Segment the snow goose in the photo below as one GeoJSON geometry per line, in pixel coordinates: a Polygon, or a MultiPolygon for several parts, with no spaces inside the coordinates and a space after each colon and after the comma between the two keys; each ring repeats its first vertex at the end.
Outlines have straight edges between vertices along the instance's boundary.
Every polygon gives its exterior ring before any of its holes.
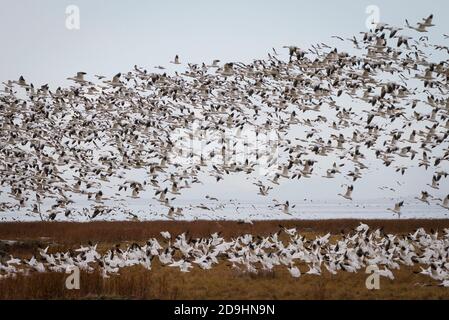
{"type": "Polygon", "coordinates": [[[343,194],[339,193],[338,195],[346,199],[351,200],[352,200],[352,194],[354,187],[353,189],[353,185],[349,186],[347,186],[347,189],[345,194],[343,194]]]}
{"type": "Polygon", "coordinates": [[[437,204],[443,208],[448,209],[449,211],[449,194],[443,199],[441,204],[437,204]]]}
{"type": "Polygon", "coordinates": [[[175,55],[175,57],[173,61],[170,61],[170,63],[175,64],[181,64],[180,59],[179,61],[179,56],[177,55],[175,55]]]}
{"type": "Polygon", "coordinates": [[[77,73],[74,77],[70,77],[66,79],[69,80],[71,80],[81,84],[87,83],[87,82],[84,78],[84,76],[87,74],[84,72],[77,72],[77,73]]]}
{"type": "Polygon", "coordinates": [[[292,266],[288,267],[288,270],[291,276],[295,278],[299,278],[301,275],[301,273],[299,269],[295,266],[291,265],[292,266]]]}
{"type": "Polygon", "coordinates": [[[397,214],[400,219],[401,213],[401,208],[404,204],[404,201],[402,201],[397,203],[396,203],[393,209],[389,208],[386,210],[392,211],[392,212],[397,214]]]}

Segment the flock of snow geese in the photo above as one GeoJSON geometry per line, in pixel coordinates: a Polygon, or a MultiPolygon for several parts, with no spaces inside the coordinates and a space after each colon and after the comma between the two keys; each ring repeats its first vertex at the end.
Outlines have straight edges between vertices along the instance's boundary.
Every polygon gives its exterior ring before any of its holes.
{"type": "MultiPolygon", "coordinates": [[[[119,73],[109,80],[100,75],[90,78],[83,71],[68,79],[72,85],[51,90],[47,84],[37,88],[22,77],[18,80],[5,82],[0,97],[0,212],[20,212],[42,220],[56,220],[81,214],[90,219],[102,218],[116,208],[136,200],[157,202],[166,207],[168,219],[183,217],[183,208],[176,205],[176,197],[208,178],[218,182],[229,175],[242,174],[251,179],[258,196],[267,197],[273,188],[288,180],[304,180],[315,176],[324,180],[342,176],[348,181],[339,195],[350,202],[357,183],[371,167],[370,159],[403,175],[413,168],[430,172],[432,177],[423,187],[422,194],[416,198],[425,203],[433,202],[449,210],[449,195],[440,190],[440,184],[448,175],[449,147],[448,46],[430,43],[428,32],[434,25],[431,15],[416,24],[407,23],[402,29],[380,22],[374,30],[348,38],[334,37],[354,47],[351,54],[322,43],[303,49],[297,46],[285,46],[289,54],[283,56],[273,48],[267,58],[245,63],[240,62],[188,64],[184,70],[169,73],[160,65],[155,73],[138,66],[126,73],[119,73]],[[75,202],[88,203],[78,210],[75,202]],[[253,138],[244,137],[246,132],[254,134],[253,138]]],[[[272,199],[280,214],[290,214],[291,202],[272,199]]],[[[398,201],[390,210],[399,217],[405,201],[398,201]]],[[[177,54],[171,64],[184,65],[177,54]]]]}
{"type": "Polygon", "coordinates": [[[134,243],[123,249],[117,245],[103,254],[97,251],[97,245],[90,244],[67,252],[50,253],[48,249],[39,249],[39,256],[26,259],[19,259],[12,256],[0,259],[0,279],[39,272],[72,272],[76,267],[86,272],[99,271],[104,278],[108,278],[112,275],[119,275],[120,269],[135,266],[141,266],[149,271],[157,261],[164,267],[177,268],[182,272],[190,272],[194,266],[206,270],[211,269],[220,263],[224,263],[238,273],[247,273],[270,272],[277,268],[287,268],[292,277],[298,278],[303,274],[321,276],[323,271],[333,274],[340,272],[355,273],[371,265],[376,265],[378,275],[394,280],[394,270],[400,269],[401,265],[409,267],[419,266],[420,270],[413,272],[426,275],[437,281],[439,286],[449,287],[449,229],[445,229],[441,236],[436,230],[428,233],[422,228],[403,236],[387,234],[381,229],[370,231],[369,226],[363,223],[348,233],[343,233],[333,240],[330,233],[323,236],[318,236],[314,239],[307,239],[294,228],[281,227],[278,232],[265,237],[246,234],[227,241],[216,232],[207,237],[193,239],[184,233],[174,237],[167,231],[161,233],[160,242],[155,238],[149,239],[144,245],[134,243]],[[288,242],[282,240],[283,232],[288,242]]]}

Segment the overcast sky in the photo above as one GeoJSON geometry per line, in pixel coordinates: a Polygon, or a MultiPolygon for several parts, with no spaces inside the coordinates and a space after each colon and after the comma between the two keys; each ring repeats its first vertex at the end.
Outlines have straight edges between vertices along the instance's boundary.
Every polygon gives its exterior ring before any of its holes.
{"type": "Polygon", "coordinates": [[[21,75],[37,85],[48,83],[53,86],[67,83],[65,79],[81,69],[91,74],[113,75],[118,72],[130,70],[136,64],[148,68],[158,65],[167,65],[175,54],[179,54],[183,62],[203,62],[218,58],[224,61],[245,61],[266,56],[271,47],[295,44],[301,47],[307,47],[312,43],[330,41],[330,37],[335,34],[347,36],[366,29],[365,24],[367,17],[366,8],[370,5],[378,5],[380,12],[380,20],[397,25],[403,25],[405,17],[414,22],[434,12],[437,26],[434,31],[440,34],[449,32],[449,2],[445,0],[419,1],[288,1],[239,0],[217,1],[204,0],[186,1],[151,1],[85,0],[80,1],[52,0],[0,0],[0,38],[2,42],[0,53],[0,80],[16,79],[21,75]],[[70,30],[66,28],[66,8],[70,5],[77,5],[80,11],[80,30],[70,30]]]}
{"type": "MultiPolygon", "coordinates": [[[[1,7],[0,14],[0,81],[16,79],[21,75],[37,86],[47,83],[54,87],[68,84],[66,78],[81,70],[87,72],[90,79],[95,73],[109,76],[132,69],[135,64],[151,70],[156,65],[168,66],[175,54],[179,54],[182,62],[210,62],[217,58],[223,61],[246,61],[266,57],[266,53],[273,47],[280,51],[283,45],[295,45],[306,48],[311,44],[321,42],[343,44],[330,37],[336,35],[348,37],[366,30],[367,6],[378,5],[381,22],[402,26],[406,18],[415,23],[433,12],[436,26],[431,30],[435,34],[449,33],[449,2],[445,0],[419,1],[266,1],[257,0],[239,1],[235,0],[219,1],[204,0],[188,1],[159,1],[155,3],[147,1],[85,0],[81,1],[49,0],[0,0],[1,7]],[[66,28],[66,7],[74,4],[80,9],[80,30],[70,30],[66,28]]],[[[277,196],[281,198],[293,197],[336,197],[340,185],[337,181],[323,193],[323,179],[312,180],[306,183],[294,186],[288,183],[279,188],[277,196]]],[[[251,184],[241,185],[239,179],[228,179],[213,189],[217,195],[252,197],[258,191],[251,184]]],[[[365,197],[371,197],[372,183],[380,184],[391,174],[391,170],[382,168],[358,186],[365,197]]],[[[432,173],[414,174],[411,170],[404,194],[411,195],[419,192],[421,187],[432,173]]],[[[210,186],[204,186],[205,190],[210,192],[210,186]]]]}

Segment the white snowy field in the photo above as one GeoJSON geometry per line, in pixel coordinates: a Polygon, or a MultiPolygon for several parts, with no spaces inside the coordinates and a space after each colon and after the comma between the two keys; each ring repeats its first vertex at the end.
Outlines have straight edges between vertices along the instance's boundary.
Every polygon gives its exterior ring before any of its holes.
{"type": "MultiPolygon", "coordinates": [[[[290,214],[286,214],[269,202],[240,202],[234,199],[216,201],[200,200],[190,200],[184,204],[180,200],[179,203],[184,209],[181,216],[177,216],[174,220],[240,220],[248,222],[258,220],[279,220],[302,219],[306,220],[335,219],[398,219],[397,215],[386,209],[392,207],[393,200],[388,198],[359,201],[355,200],[351,201],[343,200],[306,200],[302,199],[291,203],[290,214]]],[[[87,210],[82,209],[90,206],[82,202],[72,207],[72,213],[68,218],[62,214],[57,216],[56,221],[78,221],[83,222],[103,220],[108,221],[120,221],[133,220],[137,214],[139,221],[164,220],[172,220],[167,215],[167,208],[163,205],[156,203],[147,204],[146,199],[133,199],[132,203],[115,204],[110,212],[103,214],[91,219],[87,210]]],[[[449,211],[435,203],[427,204],[412,198],[403,200],[407,203],[401,213],[401,219],[444,219],[449,218],[449,211]]],[[[10,212],[0,212],[0,221],[4,222],[17,221],[40,221],[39,215],[26,211],[18,211],[10,212]]],[[[90,204],[92,208],[99,204],[90,204]]]]}

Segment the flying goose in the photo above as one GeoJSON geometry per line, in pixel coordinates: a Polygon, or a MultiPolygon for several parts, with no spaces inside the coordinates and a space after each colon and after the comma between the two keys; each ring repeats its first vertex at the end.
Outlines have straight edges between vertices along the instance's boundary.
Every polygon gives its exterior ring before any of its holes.
{"type": "Polygon", "coordinates": [[[426,184],[429,186],[434,189],[438,190],[439,188],[439,181],[441,178],[441,176],[433,176],[432,179],[432,184],[426,184]]]}
{"type": "Polygon", "coordinates": [[[449,194],[443,199],[441,204],[437,204],[443,208],[448,209],[449,211],[449,194]]]}
{"type": "Polygon", "coordinates": [[[77,72],[77,73],[74,77],[70,77],[66,79],[69,80],[70,80],[83,84],[88,82],[84,79],[84,76],[87,74],[84,72],[77,72]]]}
{"type": "Polygon", "coordinates": [[[425,28],[430,27],[424,23],[417,23],[417,27],[414,27],[410,25],[407,19],[406,20],[406,26],[410,29],[412,29],[416,31],[421,33],[425,33],[429,31],[425,28]]]}
{"type": "Polygon", "coordinates": [[[175,64],[180,64],[179,57],[177,54],[172,62],[171,60],[170,63],[175,64]]]}
{"type": "Polygon", "coordinates": [[[392,212],[397,214],[399,219],[401,215],[401,211],[400,211],[402,206],[404,205],[404,201],[402,201],[397,203],[396,203],[393,209],[389,208],[386,210],[392,211],[392,212]]]}
{"type": "Polygon", "coordinates": [[[352,184],[351,186],[347,186],[346,192],[345,194],[341,194],[339,193],[338,195],[346,199],[351,200],[352,200],[352,192],[354,188],[352,184]]]}
{"type": "Polygon", "coordinates": [[[122,82],[120,81],[121,73],[118,73],[113,77],[111,81],[107,80],[102,82],[114,87],[122,87],[124,86],[122,82]]]}
{"type": "Polygon", "coordinates": [[[20,76],[18,81],[14,81],[11,83],[14,83],[24,88],[30,88],[30,85],[26,83],[26,81],[23,76],[20,76]]]}
{"type": "Polygon", "coordinates": [[[219,67],[218,63],[221,61],[219,59],[215,59],[215,61],[214,59],[211,65],[209,65],[207,66],[213,68],[217,68],[219,67]]]}
{"type": "Polygon", "coordinates": [[[414,198],[417,199],[421,201],[428,204],[429,206],[430,204],[429,200],[428,202],[428,197],[430,196],[428,192],[427,191],[423,191],[421,192],[421,196],[420,198],[416,197],[414,198]]]}

